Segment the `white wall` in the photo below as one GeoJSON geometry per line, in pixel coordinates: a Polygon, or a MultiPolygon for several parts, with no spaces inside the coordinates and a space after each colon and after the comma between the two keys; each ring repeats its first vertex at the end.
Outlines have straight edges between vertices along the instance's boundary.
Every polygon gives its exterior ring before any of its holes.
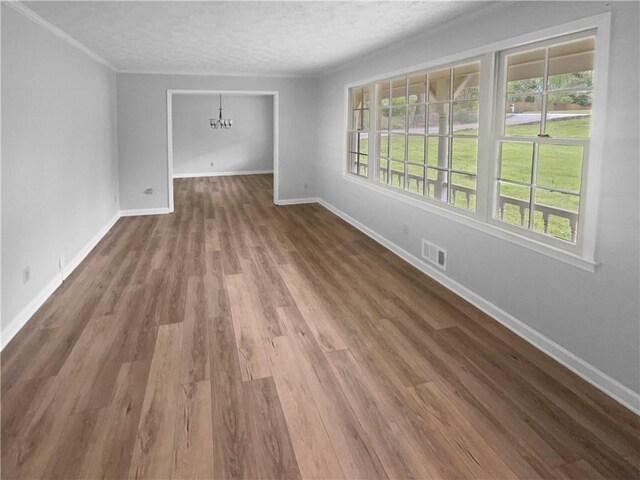
{"type": "Polygon", "coordinates": [[[639,82],[639,41],[638,28],[639,6],[637,2],[612,2],[609,8],[602,2],[541,2],[516,2],[502,5],[482,16],[415,37],[380,51],[320,80],[320,112],[317,167],[319,196],[409,252],[420,258],[420,238],[430,239],[448,250],[448,276],[563,347],[635,392],[640,391],[639,220],[639,82]],[[433,60],[482,45],[605,11],[612,10],[612,33],[604,168],[602,172],[596,257],[602,264],[596,273],[590,273],[366,189],[342,178],[344,123],[344,85],[433,60]],[[402,224],[410,224],[410,234],[402,234],[402,224]]]}
{"type": "Polygon", "coordinates": [[[8,326],[39,292],[60,274],[57,257],[64,255],[69,262],[117,212],[118,178],[116,123],[116,78],[112,71],[14,11],[2,3],[2,113],[1,217],[2,295],[2,331],[6,333],[8,326]],[[31,280],[23,285],[22,273],[25,266],[31,266],[31,280]]]}
{"type": "Polygon", "coordinates": [[[279,157],[280,199],[289,199],[315,196],[313,189],[313,163],[316,149],[317,83],[317,79],[285,78],[223,77],[175,75],[117,74],[119,159],[121,209],[168,208],[166,90],[173,89],[279,91],[279,107],[280,153],[279,157]],[[144,195],[146,188],[153,188],[153,195],[144,195]]]}
{"type": "Polygon", "coordinates": [[[234,121],[232,128],[213,130],[209,124],[209,119],[218,117],[219,95],[199,95],[173,95],[172,115],[173,139],[173,175],[188,174],[207,174],[225,172],[273,171],[273,96],[223,96],[223,118],[230,118],[234,121]]]}

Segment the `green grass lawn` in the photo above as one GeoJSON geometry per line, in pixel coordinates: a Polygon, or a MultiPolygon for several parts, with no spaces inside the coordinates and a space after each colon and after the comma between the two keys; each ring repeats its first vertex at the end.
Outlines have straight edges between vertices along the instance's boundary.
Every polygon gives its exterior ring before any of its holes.
{"type": "MultiPolygon", "coordinates": [[[[548,145],[540,145],[536,183],[541,186],[579,193],[582,164],[582,146],[548,145]]],[[[501,176],[505,181],[500,183],[500,194],[529,202],[530,189],[508,181],[531,183],[533,150],[533,144],[525,142],[502,142],[502,169],[501,176]]],[[[476,174],[476,162],[477,140],[473,138],[453,138],[452,166],[455,170],[476,174]]],[[[553,137],[584,138],[589,133],[589,117],[548,121],[546,131],[553,137]]],[[[579,196],[537,188],[535,193],[536,203],[575,212],[579,211],[579,196]]],[[[409,136],[408,159],[422,165],[408,165],[409,174],[422,177],[424,173],[424,136],[409,136]]],[[[391,170],[404,173],[404,163],[392,161],[404,159],[405,135],[391,135],[391,170]]],[[[549,235],[569,240],[571,236],[569,221],[563,217],[551,216],[549,220],[549,235]]],[[[447,142],[438,142],[438,137],[428,137],[426,152],[426,166],[437,167],[439,148],[448,148],[447,142]]],[[[527,225],[529,212],[527,208],[521,220],[519,207],[507,204],[504,213],[504,220],[519,225],[523,221],[527,225]]],[[[514,136],[536,136],[539,131],[539,124],[523,124],[509,127],[507,133],[514,136]]],[[[451,184],[476,188],[475,175],[452,174],[451,184]]],[[[534,229],[542,233],[544,227],[542,213],[534,212],[534,229]]],[[[406,189],[421,194],[423,186],[411,180],[406,189]]],[[[458,195],[455,203],[462,208],[467,208],[466,195],[458,195]]],[[[436,179],[439,171],[427,167],[427,178],[436,179]]],[[[403,189],[403,180],[394,175],[393,185],[403,189]]],[[[469,200],[469,208],[475,211],[475,193],[469,200]]],[[[384,136],[379,143],[382,151],[388,148],[384,136]]],[[[456,131],[456,134],[477,134],[474,130],[456,131]]],[[[433,198],[435,194],[433,186],[429,189],[428,195],[433,198]]]]}

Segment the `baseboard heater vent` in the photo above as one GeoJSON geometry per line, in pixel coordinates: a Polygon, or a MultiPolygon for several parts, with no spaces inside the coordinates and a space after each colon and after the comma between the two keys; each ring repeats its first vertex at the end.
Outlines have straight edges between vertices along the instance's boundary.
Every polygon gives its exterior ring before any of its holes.
{"type": "Polygon", "coordinates": [[[447,259],[447,251],[444,249],[424,239],[422,241],[422,257],[429,262],[435,265],[441,269],[446,271],[447,259]]]}

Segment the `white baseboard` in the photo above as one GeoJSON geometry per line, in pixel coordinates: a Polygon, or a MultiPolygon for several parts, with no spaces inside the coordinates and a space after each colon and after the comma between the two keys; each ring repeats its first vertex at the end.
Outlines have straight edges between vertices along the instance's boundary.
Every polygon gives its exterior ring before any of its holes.
{"type": "Polygon", "coordinates": [[[317,199],[320,204],[365,234],[390,250],[476,307],[530,343],[609,396],[634,412],[640,415],[640,395],[566,349],[535,330],[494,304],[470,290],[448,276],[369,228],[357,220],[322,199],[317,199]]]}
{"type": "Polygon", "coordinates": [[[191,178],[206,177],[229,176],[246,175],[269,174],[273,174],[273,170],[259,170],[257,171],[240,171],[218,172],[194,173],[174,173],[172,178],[191,178]]]}
{"type": "Polygon", "coordinates": [[[161,208],[138,209],[122,210],[120,212],[120,216],[123,217],[133,216],[154,215],[166,214],[170,213],[167,207],[161,208]]]}
{"type": "Polygon", "coordinates": [[[27,322],[32,316],[45,302],[55,291],[62,283],[62,276],[57,273],[46,286],[23,308],[5,328],[0,335],[0,350],[3,350],[5,347],[27,322]]]}
{"type": "Polygon", "coordinates": [[[119,211],[113,216],[83,248],[62,268],[62,280],[65,280],[80,264],[115,224],[121,216],[119,211]]]}
{"type": "Polygon", "coordinates": [[[276,201],[276,205],[280,206],[293,205],[306,204],[315,203],[319,203],[319,199],[314,197],[308,197],[310,198],[287,199],[283,199],[276,201]]]}
{"type": "Polygon", "coordinates": [[[87,256],[117,221],[120,217],[119,211],[111,218],[73,258],[73,259],[62,268],[62,274],[56,274],[44,288],[26,305],[0,334],[0,350],[3,350],[10,341],[63,282],[87,256]]]}

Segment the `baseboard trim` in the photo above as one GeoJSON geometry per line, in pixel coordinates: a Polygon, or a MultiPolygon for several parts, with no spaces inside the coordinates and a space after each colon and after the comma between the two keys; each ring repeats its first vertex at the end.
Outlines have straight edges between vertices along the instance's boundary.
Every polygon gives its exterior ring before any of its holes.
{"type": "Polygon", "coordinates": [[[73,258],[73,259],[62,268],[62,273],[55,275],[47,284],[16,316],[0,334],[0,352],[11,340],[64,281],[80,264],[113,226],[120,217],[119,211],[109,220],[73,258]]]}
{"type": "Polygon", "coordinates": [[[449,277],[439,270],[432,267],[412,254],[324,200],[318,198],[318,203],[338,216],[421,271],[464,299],[558,362],[633,412],[640,415],[640,395],[603,372],[597,368],[527,325],[499,307],[449,277]]]}
{"type": "Polygon", "coordinates": [[[208,177],[229,176],[248,175],[269,174],[273,174],[273,170],[258,170],[256,171],[240,171],[218,172],[196,173],[174,173],[173,176],[174,179],[179,178],[191,178],[208,177]]]}
{"type": "Polygon", "coordinates": [[[138,209],[122,210],[120,212],[120,216],[123,217],[136,216],[153,215],[157,215],[166,214],[170,213],[168,208],[165,207],[161,208],[138,209]]]}
{"type": "Polygon", "coordinates": [[[64,281],[80,264],[115,224],[121,216],[119,212],[114,215],[82,249],[78,254],[73,257],[70,262],[63,266],[62,271],[62,281],[64,281]]]}
{"type": "Polygon", "coordinates": [[[319,203],[320,199],[313,197],[308,198],[288,199],[284,199],[278,200],[275,204],[279,206],[296,205],[302,204],[319,203]]]}

